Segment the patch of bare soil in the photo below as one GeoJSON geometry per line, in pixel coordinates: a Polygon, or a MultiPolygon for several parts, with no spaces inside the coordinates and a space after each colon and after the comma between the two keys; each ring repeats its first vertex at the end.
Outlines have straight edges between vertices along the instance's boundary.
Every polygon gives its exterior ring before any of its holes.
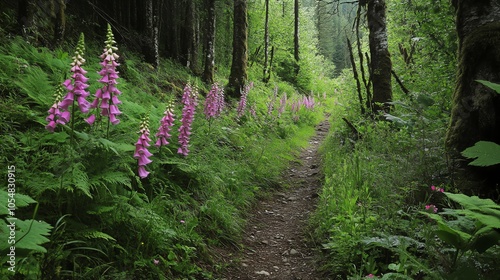
{"type": "Polygon", "coordinates": [[[311,138],[308,147],[302,151],[297,161],[293,163],[283,175],[283,185],[288,187],[273,193],[267,198],[258,202],[251,214],[244,233],[242,248],[239,252],[221,252],[221,260],[230,266],[219,279],[260,279],[307,280],[324,279],[317,271],[317,266],[314,261],[314,249],[306,242],[307,234],[306,229],[309,215],[314,211],[318,195],[317,193],[321,185],[320,158],[317,153],[318,147],[327,134],[329,126],[328,122],[324,121],[316,127],[316,135],[311,138]]]}

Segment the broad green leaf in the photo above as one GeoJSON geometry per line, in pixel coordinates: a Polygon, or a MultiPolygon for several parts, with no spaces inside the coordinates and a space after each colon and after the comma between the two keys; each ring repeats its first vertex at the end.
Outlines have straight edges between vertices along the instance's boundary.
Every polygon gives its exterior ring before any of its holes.
{"type": "Polygon", "coordinates": [[[478,82],[486,86],[500,94],[500,84],[498,84],[483,80],[475,80],[478,82]]]}
{"type": "Polygon", "coordinates": [[[468,209],[473,208],[479,208],[483,207],[494,208],[500,209],[500,205],[496,204],[493,200],[489,199],[484,199],[480,198],[477,196],[469,196],[462,194],[457,194],[446,192],[444,193],[447,197],[463,206],[463,207],[468,209]]]}
{"type": "Polygon", "coordinates": [[[476,158],[468,165],[479,166],[489,166],[494,165],[500,163],[500,145],[492,142],[486,141],[479,141],[473,146],[466,149],[462,153],[462,155],[467,158],[471,159],[476,158]]]}
{"type": "MultiPolygon", "coordinates": [[[[24,207],[32,203],[36,203],[37,202],[30,197],[29,196],[18,193],[17,193],[12,197],[15,199],[15,203],[16,209],[20,207],[24,207]]],[[[0,201],[3,203],[0,203],[0,216],[5,215],[9,215],[8,204],[7,205],[8,199],[10,199],[11,198],[8,192],[4,190],[0,190],[0,201]]]]}
{"type": "Polygon", "coordinates": [[[384,113],[384,117],[388,120],[401,125],[406,125],[407,123],[408,122],[398,117],[386,113],[385,115],[384,113]]]}
{"type": "MultiPolygon", "coordinates": [[[[46,237],[50,235],[50,232],[52,226],[47,223],[42,221],[30,220],[26,220],[24,221],[18,219],[12,222],[15,222],[16,234],[16,241],[15,245],[16,249],[24,249],[34,251],[42,252],[46,252],[46,249],[40,245],[42,245],[50,240],[46,237]]],[[[2,231],[0,231],[0,236],[1,240],[7,240],[10,233],[6,223],[2,220],[0,220],[0,224],[2,228],[2,231]]],[[[2,252],[8,248],[13,245],[6,242],[0,242],[0,250],[2,252]]]]}
{"type": "Polygon", "coordinates": [[[490,227],[485,227],[481,229],[475,234],[473,241],[471,243],[471,248],[474,249],[480,253],[483,253],[491,247],[495,245],[499,244],[500,237],[500,233],[498,232],[494,229],[490,227]]]}

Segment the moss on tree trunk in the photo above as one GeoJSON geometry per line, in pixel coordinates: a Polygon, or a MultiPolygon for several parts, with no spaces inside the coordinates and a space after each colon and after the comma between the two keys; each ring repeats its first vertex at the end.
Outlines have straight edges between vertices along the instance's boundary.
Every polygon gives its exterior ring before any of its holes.
{"type": "Polygon", "coordinates": [[[368,24],[370,32],[369,37],[369,43],[371,58],[371,76],[373,88],[373,95],[371,101],[371,106],[374,113],[381,110],[387,112],[390,110],[390,106],[386,102],[392,101],[391,73],[392,65],[390,54],[388,49],[388,45],[386,21],[386,9],[385,0],[368,0],[367,16],[368,24]]]}
{"type": "Polygon", "coordinates": [[[468,162],[460,154],[463,150],[473,145],[478,141],[482,140],[500,143],[500,96],[490,89],[476,82],[476,80],[485,80],[500,83],[500,16],[500,4],[493,0],[482,1],[454,1],[457,14],[457,30],[459,38],[458,75],[453,100],[453,107],[450,124],[446,139],[446,146],[455,183],[457,187],[470,193],[478,193],[491,194],[499,190],[500,176],[500,168],[496,166],[485,168],[467,166],[468,162]]]}

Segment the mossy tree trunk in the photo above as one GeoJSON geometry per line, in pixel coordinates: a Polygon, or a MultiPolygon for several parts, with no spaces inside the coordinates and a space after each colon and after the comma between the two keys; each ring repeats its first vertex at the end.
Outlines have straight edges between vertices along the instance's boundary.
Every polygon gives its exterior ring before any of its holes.
{"type": "Polygon", "coordinates": [[[492,193],[499,190],[500,176],[500,167],[496,166],[485,168],[471,167],[467,166],[468,161],[464,160],[460,153],[465,149],[473,145],[478,141],[482,140],[500,143],[500,96],[490,89],[480,84],[475,80],[485,80],[500,83],[500,3],[496,0],[454,0],[453,4],[456,10],[456,26],[459,42],[457,80],[453,100],[453,106],[450,124],[446,139],[446,146],[451,165],[452,172],[455,176],[455,182],[457,187],[470,192],[492,193]]]}
{"type": "MultiPolygon", "coordinates": [[[[390,111],[390,106],[386,103],[392,101],[391,75],[392,65],[390,54],[388,48],[388,44],[386,20],[386,5],[385,0],[368,0],[367,7],[367,18],[369,30],[369,44],[371,59],[370,71],[373,90],[370,104],[373,112],[383,111],[386,112],[390,111]]],[[[364,1],[360,0],[360,4],[364,1]]]]}
{"type": "Polygon", "coordinates": [[[247,0],[234,0],[234,11],[233,34],[233,43],[232,62],[227,91],[228,96],[237,98],[241,95],[240,91],[246,83],[247,77],[247,39],[248,35],[247,6],[247,0]]]}
{"type": "Polygon", "coordinates": [[[215,35],[216,21],[215,4],[215,0],[205,0],[207,12],[205,36],[204,53],[204,64],[203,81],[210,84],[214,82],[215,56],[215,35]]]}

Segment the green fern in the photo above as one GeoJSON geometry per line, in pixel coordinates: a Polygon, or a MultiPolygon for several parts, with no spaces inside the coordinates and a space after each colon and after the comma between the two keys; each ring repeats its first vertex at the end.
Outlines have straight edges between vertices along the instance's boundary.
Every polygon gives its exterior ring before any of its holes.
{"type": "Polygon", "coordinates": [[[81,163],[76,163],[71,168],[72,170],[71,175],[72,175],[71,182],[73,183],[65,188],[69,191],[73,191],[76,189],[82,192],[87,196],[92,199],[91,189],[91,185],[89,181],[89,177],[85,171],[85,166],[81,163]]]}
{"type": "Polygon", "coordinates": [[[108,241],[116,241],[116,239],[109,235],[103,232],[91,229],[81,233],[81,236],[85,237],[87,239],[102,239],[108,241]]]}

